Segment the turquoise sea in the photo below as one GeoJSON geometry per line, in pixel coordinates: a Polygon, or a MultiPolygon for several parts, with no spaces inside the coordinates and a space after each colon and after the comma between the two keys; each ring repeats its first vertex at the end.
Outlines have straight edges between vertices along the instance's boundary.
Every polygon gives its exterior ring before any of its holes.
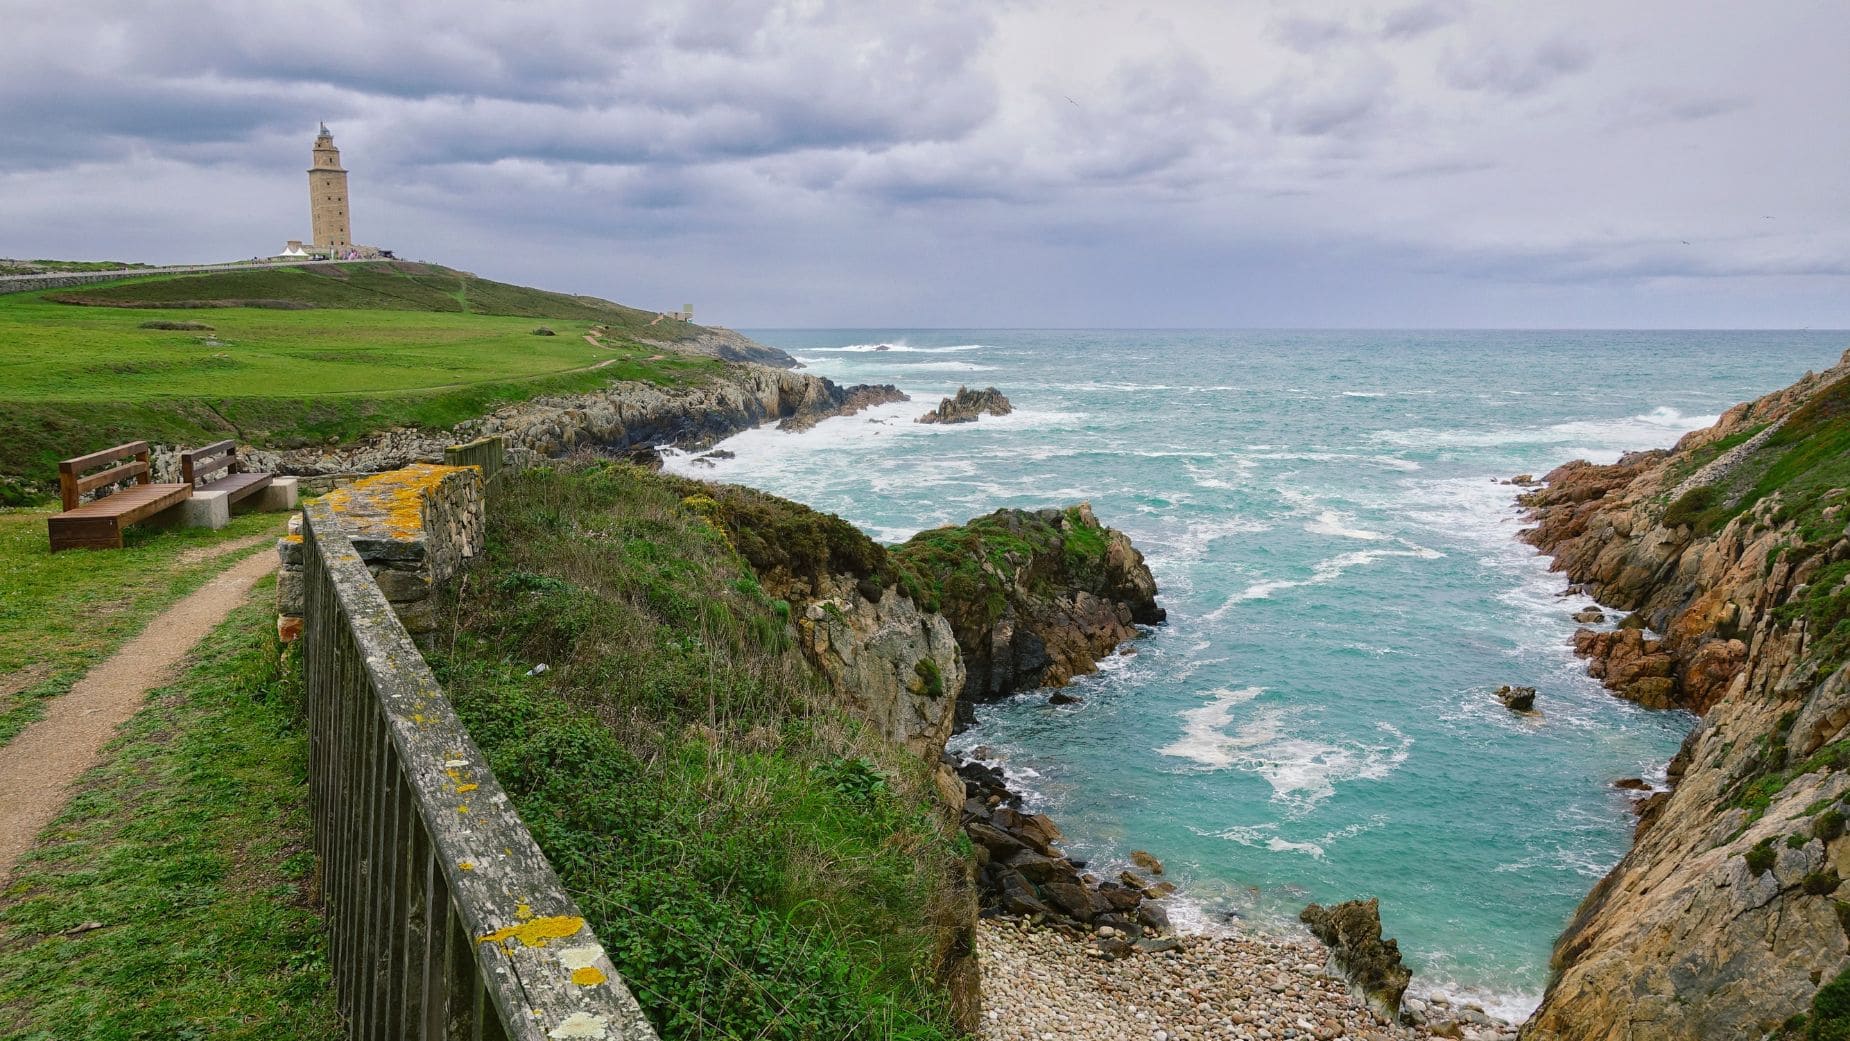
{"type": "Polygon", "coordinates": [[[1182,886],[1189,921],[1206,928],[1229,920],[1289,929],[1303,903],[1374,895],[1415,972],[1415,988],[1475,997],[1516,1018],[1540,1000],[1551,943],[1582,896],[1627,849],[1633,818],[1614,778],[1657,779],[1693,720],[1680,713],[1649,712],[1608,696],[1569,653],[1570,613],[1587,605],[1524,544],[1507,476],[1669,444],[1732,405],[1834,363],[1850,340],[1846,333],[1562,332],[1227,332],[825,330],[752,332],[839,383],[896,382],[917,400],[827,422],[805,435],[756,430],[725,443],[737,456],[708,467],[678,457],[670,466],[690,475],[749,484],[844,516],[885,541],[997,509],[1091,500],[1101,520],[1127,531],[1150,559],[1170,622],[1076,687],[1083,704],[1054,708],[1037,692],[984,708],[955,748],[985,747],[1065,830],[1069,852],[1111,870],[1135,848],[1155,852],[1182,886]],[[960,384],[1001,387],[1017,411],[965,426],[920,426],[910,421],[960,384]],[[1539,719],[1513,717],[1490,694],[1501,683],[1537,686],[1539,719]]]}

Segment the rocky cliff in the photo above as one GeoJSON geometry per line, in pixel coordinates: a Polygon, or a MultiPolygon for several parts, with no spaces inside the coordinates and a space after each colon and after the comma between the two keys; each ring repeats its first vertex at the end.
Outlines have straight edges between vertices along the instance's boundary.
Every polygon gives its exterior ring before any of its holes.
{"type": "Polygon", "coordinates": [[[1124,534],[1100,524],[1087,503],[1065,509],[1003,510],[964,525],[923,532],[894,550],[895,559],[919,581],[919,598],[943,612],[963,649],[965,676],[959,707],[1006,696],[1016,691],[1064,684],[1074,676],[1096,671],[1096,661],[1138,634],[1135,626],[1161,623],[1166,615],[1156,602],[1156,585],[1142,557],[1124,534]]]}
{"type": "Polygon", "coordinates": [[[352,445],[275,451],[252,449],[245,454],[255,467],[299,475],[378,472],[420,461],[440,461],[444,446],[488,435],[503,435],[513,460],[552,457],[578,452],[619,457],[658,446],[703,447],[755,426],[781,420],[794,429],[804,429],[820,419],[855,411],[881,401],[906,399],[895,387],[842,387],[826,379],[752,364],[732,364],[711,381],[699,385],[666,387],[644,382],[616,382],[591,393],[542,397],[506,406],[447,431],[409,428],[384,431],[352,445]]]}
{"type": "Polygon", "coordinates": [[[699,331],[693,337],[676,340],[654,340],[644,336],[638,337],[638,342],[663,349],[715,358],[722,361],[752,363],[791,370],[802,366],[795,358],[782,350],[759,343],[735,331],[721,327],[694,327],[699,331]]]}
{"type": "Polygon", "coordinates": [[[1538,524],[1527,538],[1555,558],[1556,567],[1602,602],[1629,614],[1614,630],[1582,630],[1575,644],[1614,693],[1654,707],[1682,707],[1702,716],[1667,771],[1674,788],[1647,803],[1632,851],[1594,888],[1556,945],[1553,981],[1523,1036],[1534,1041],[1850,1036],[1850,1022],[1850,841],[1843,826],[1850,783],[1850,685],[1842,668],[1850,636],[1850,357],[1836,367],[1727,412],[1714,427],[1690,434],[1669,451],[1633,454],[1608,467],[1574,461],[1548,475],[1545,488],[1523,496],[1538,524]]]}

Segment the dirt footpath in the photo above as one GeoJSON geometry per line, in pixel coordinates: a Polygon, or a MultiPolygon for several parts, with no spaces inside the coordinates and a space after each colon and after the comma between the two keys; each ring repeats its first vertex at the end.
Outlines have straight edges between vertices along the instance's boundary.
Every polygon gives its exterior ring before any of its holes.
{"type": "Polygon", "coordinates": [[[256,582],[276,568],[275,555],[260,551],[236,564],[155,617],[144,631],[78,681],[68,693],[49,702],[46,715],[0,749],[0,881],[5,879],[42,829],[54,818],[70,796],[70,785],[94,764],[119,727],[144,705],[149,692],[178,678],[196,645],[243,601],[256,582]]]}

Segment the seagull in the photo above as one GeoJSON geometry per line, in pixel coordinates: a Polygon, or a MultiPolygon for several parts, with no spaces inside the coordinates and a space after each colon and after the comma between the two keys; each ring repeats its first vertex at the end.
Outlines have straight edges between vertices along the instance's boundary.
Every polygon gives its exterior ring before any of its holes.
{"type": "Polygon", "coordinates": [[[1066,100],[1067,100],[1076,107],[1078,107],[1076,101],[1069,96],[1064,96],[1066,100]]]}
{"type": "Polygon", "coordinates": [[[1687,240],[1681,240],[1682,244],[1686,245],[1690,245],[1691,243],[1687,240]]]}

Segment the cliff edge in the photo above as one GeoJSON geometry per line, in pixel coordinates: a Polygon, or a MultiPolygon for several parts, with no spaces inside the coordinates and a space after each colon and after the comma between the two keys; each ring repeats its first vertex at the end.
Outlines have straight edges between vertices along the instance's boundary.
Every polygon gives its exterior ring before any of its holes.
{"type": "Polygon", "coordinates": [[[1597,600],[1629,613],[1615,630],[1581,630],[1575,645],[1613,692],[1651,707],[1686,709],[1702,716],[1667,770],[1673,788],[1645,803],[1633,849],[1589,894],[1556,945],[1551,986],[1522,1034],[1529,1041],[1839,1037],[1850,1027],[1850,845],[1844,826],[1850,782],[1850,685],[1842,668],[1850,639],[1850,353],[1835,367],[1729,411],[1712,427],[1691,433],[1667,451],[1631,454],[1608,466],[1573,461],[1547,475],[1546,487],[1522,496],[1538,525],[1524,535],[1597,600]]]}

